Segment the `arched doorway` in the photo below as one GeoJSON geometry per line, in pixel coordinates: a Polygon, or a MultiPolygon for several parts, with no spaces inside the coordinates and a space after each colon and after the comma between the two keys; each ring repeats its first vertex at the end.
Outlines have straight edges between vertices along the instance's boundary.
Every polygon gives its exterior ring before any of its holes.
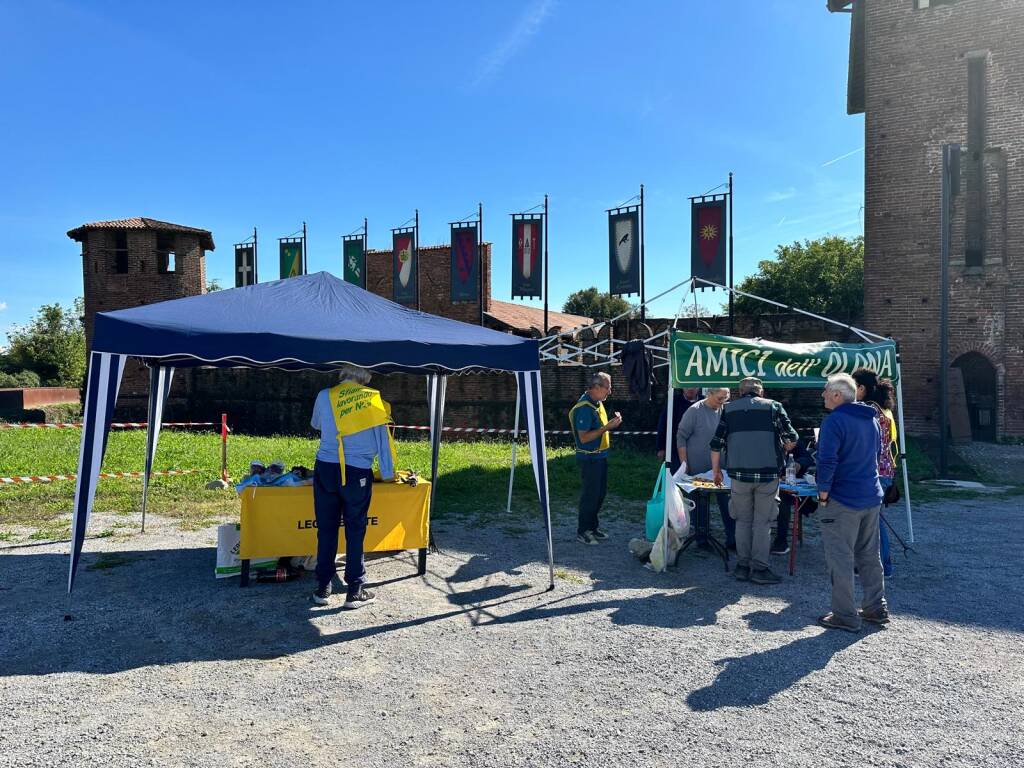
{"type": "Polygon", "coordinates": [[[996,370],[988,358],[977,352],[970,352],[958,357],[952,366],[959,367],[962,373],[973,440],[995,442],[997,434],[996,414],[997,410],[997,379],[996,370]]]}

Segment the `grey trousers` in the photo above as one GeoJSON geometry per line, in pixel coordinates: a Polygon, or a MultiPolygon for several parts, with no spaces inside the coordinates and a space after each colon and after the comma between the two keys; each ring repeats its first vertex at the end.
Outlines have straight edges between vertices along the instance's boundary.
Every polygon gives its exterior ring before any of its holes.
{"type": "Polygon", "coordinates": [[[779,484],[778,480],[762,483],[755,483],[733,480],[729,508],[730,515],[736,522],[737,566],[748,566],[753,570],[768,568],[770,545],[770,523],[778,516],[778,507],[776,499],[779,484]]]}
{"type": "Polygon", "coordinates": [[[863,588],[862,608],[868,611],[875,611],[886,607],[883,572],[879,554],[879,506],[860,509],[850,508],[831,498],[827,506],[819,507],[818,514],[826,561],[832,584],[832,612],[837,620],[853,628],[859,628],[861,624],[855,599],[855,566],[863,588]]]}

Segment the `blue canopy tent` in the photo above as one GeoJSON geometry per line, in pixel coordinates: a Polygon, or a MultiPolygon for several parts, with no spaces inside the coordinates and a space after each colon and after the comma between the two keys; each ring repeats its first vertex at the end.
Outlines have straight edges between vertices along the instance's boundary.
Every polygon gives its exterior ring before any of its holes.
{"type": "Polygon", "coordinates": [[[553,559],[538,342],[413,310],[384,299],[325,272],[106,313],[97,313],[88,369],[83,428],[72,524],[72,544],[68,581],[68,594],[73,587],[126,358],[140,358],[151,370],[146,466],[143,491],[143,515],[163,411],[175,367],[267,368],[331,371],[348,362],[381,373],[398,372],[425,375],[428,379],[432,465],[431,505],[435,494],[447,375],[503,371],[516,375],[520,407],[526,415],[527,429],[539,501],[546,528],[549,569],[549,588],[553,588],[553,559]]]}

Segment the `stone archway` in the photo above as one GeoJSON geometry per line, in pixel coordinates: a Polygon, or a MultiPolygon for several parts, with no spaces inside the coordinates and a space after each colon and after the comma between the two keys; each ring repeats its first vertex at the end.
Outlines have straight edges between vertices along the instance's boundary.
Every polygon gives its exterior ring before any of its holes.
{"type": "Polygon", "coordinates": [[[998,400],[997,373],[996,368],[984,354],[972,351],[959,356],[951,365],[960,369],[962,373],[973,440],[980,441],[995,442],[997,437],[997,422],[998,400]]]}

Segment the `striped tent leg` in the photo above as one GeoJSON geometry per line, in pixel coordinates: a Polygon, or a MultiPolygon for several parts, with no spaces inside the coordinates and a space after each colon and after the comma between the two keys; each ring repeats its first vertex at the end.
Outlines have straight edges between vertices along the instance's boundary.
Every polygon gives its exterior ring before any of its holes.
{"type": "Polygon", "coordinates": [[[94,500],[96,485],[106,448],[107,440],[125,361],[125,356],[94,352],[90,356],[87,377],[85,406],[71,530],[72,543],[70,555],[68,582],[68,594],[72,591],[90,514],[94,500]]]}
{"type": "Polygon", "coordinates": [[[529,441],[531,457],[542,515],[546,527],[549,566],[549,590],[554,589],[553,546],[548,480],[540,371],[535,371],[517,372],[520,390],[523,394],[523,399],[526,415],[525,422],[529,441]]]}
{"type": "Polygon", "coordinates": [[[150,372],[150,382],[146,455],[145,471],[143,477],[143,489],[141,511],[141,531],[145,533],[145,525],[149,486],[162,420],[162,416],[166,402],[168,398],[174,372],[173,368],[161,366],[154,366],[150,372]]]}

